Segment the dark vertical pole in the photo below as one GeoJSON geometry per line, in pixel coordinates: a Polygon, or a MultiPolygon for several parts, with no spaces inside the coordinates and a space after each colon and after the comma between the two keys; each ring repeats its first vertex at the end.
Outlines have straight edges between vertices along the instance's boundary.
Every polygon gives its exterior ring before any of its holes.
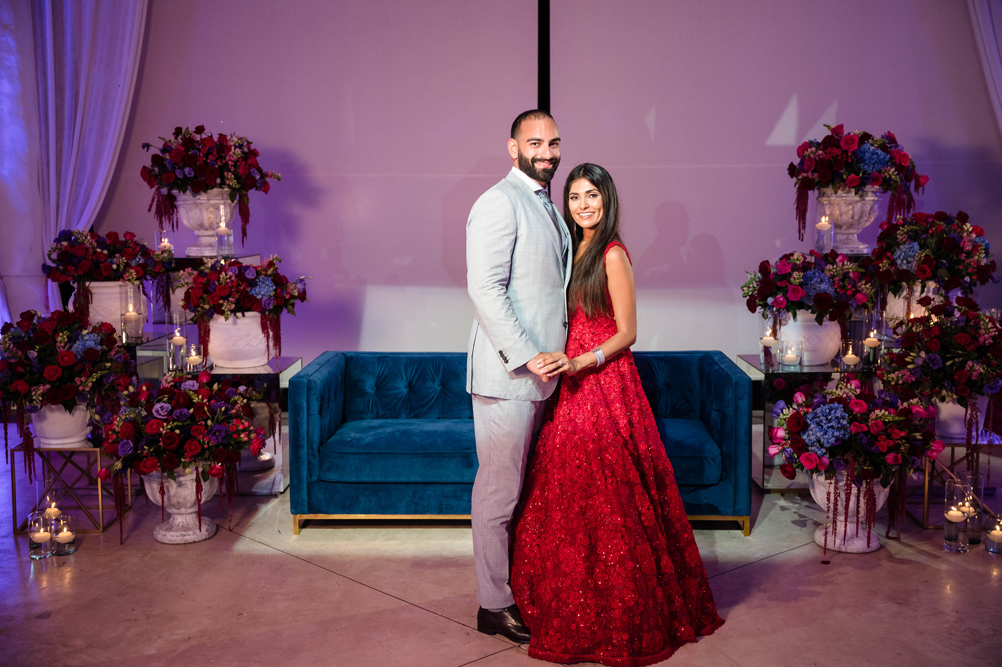
{"type": "Polygon", "coordinates": [[[550,0],[538,0],[538,75],[537,108],[550,113],[550,0]]]}

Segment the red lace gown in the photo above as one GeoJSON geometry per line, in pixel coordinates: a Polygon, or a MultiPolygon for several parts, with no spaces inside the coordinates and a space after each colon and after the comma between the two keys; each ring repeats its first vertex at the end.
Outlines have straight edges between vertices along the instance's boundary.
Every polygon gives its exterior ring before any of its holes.
{"type": "MultiPolygon", "coordinates": [[[[596,662],[615,667],[653,664],[669,657],[682,645],[721,626],[704,567],[674,477],[630,350],[625,350],[597,369],[591,368],[563,378],[544,422],[527,476],[515,531],[511,583],[517,605],[531,632],[530,656],[559,663],[596,662]]],[[[600,345],[618,331],[613,316],[588,317],[579,308],[571,315],[567,355],[572,358],[600,345]]]]}

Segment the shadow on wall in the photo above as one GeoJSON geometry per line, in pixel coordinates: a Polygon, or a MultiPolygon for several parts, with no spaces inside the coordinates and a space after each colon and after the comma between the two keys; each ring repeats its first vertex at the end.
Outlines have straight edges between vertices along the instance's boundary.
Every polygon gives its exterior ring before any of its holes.
{"type": "Polygon", "coordinates": [[[685,205],[678,201],[669,200],[659,204],[654,217],[655,237],[644,251],[635,268],[637,288],[691,287],[725,287],[723,251],[720,242],[713,234],[699,233],[690,237],[690,215],[685,205]]]}

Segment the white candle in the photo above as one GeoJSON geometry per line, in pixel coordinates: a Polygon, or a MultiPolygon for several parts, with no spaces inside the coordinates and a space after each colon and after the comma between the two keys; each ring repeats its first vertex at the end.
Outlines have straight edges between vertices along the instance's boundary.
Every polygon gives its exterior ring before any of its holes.
{"type": "Polygon", "coordinates": [[[987,537],[994,542],[998,543],[1002,543],[1002,526],[997,526],[994,530],[988,532],[987,537]]]}
{"type": "Polygon", "coordinates": [[[868,348],[875,348],[880,345],[880,341],[876,338],[871,336],[864,340],[864,345],[868,348]]]}
{"type": "Polygon", "coordinates": [[[844,363],[851,366],[857,364],[859,360],[858,356],[855,355],[851,353],[845,355],[843,358],[844,363]]]}
{"type": "Polygon", "coordinates": [[[43,544],[48,541],[51,537],[51,533],[45,530],[43,530],[38,532],[30,533],[29,536],[32,541],[38,544],[43,544]]]}
{"type": "Polygon", "coordinates": [[[763,346],[771,348],[775,345],[777,341],[773,336],[768,335],[761,338],[760,341],[763,346]]]}
{"type": "Polygon", "coordinates": [[[75,533],[69,532],[68,528],[64,527],[62,532],[57,533],[54,537],[55,541],[61,544],[67,544],[71,542],[75,539],[75,533]]]}
{"type": "Polygon", "coordinates": [[[173,247],[172,244],[165,240],[160,243],[158,247],[158,251],[163,251],[172,250],[173,247]]]}
{"type": "Polygon", "coordinates": [[[176,334],[171,338],[171,344],[177,347],[183,347],[186,342],[186,338],[178,333],[174,333],[176,334]]]}
{"type": "Polygon", "coordinates": [[[955,507],[952,507],[949,511],[945,512],[945,518],[952,522],[958,522],[966,520],[967,516],[965,513],[959,510],[955,507]]]}
{"type": "Polygon", "coordinates": [[[190,365],[195,366],[201,363],[202,357],[197,355],[193,355],[188,357],[186,361],[190,365]]]}
{"type": "Polygon", "coordinates": [[[55,519],[59,517],[62,513],[60,509],[56,507],[55,502],[52,502],[51,506],[45,510],[43,516],[47,519],[55,519]]]}
{"type": "Polygon", "coordinates": [[[831,224],[828,221],[828,216],[822,216],[821,220],[816,224],[816,228],[820,231],[825,231],[831,228],[831,224]]]}
{"type": "Polygon", "coordinates": [[[782,358],[782,363],[790,365],[797,364],[799,361],[799,357],[791,353],[786,353],[782,358]]]}
{"type": "Polygon", "coordinates": [[[974,514],[976,511],[976,509],[968,504],[965,504],[960,507],[960,511],[968,515],[974,514]]]}
{"type": "Polygon", "coordinates": [[[228,236],[233,234],[233,230],[223,226],[221,226],[216,229],[216,234],[223,236],[228,236]]]}

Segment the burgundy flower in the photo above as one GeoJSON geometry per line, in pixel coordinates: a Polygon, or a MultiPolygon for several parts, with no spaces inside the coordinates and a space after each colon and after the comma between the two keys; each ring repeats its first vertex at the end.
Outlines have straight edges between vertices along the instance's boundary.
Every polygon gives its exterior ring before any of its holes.
{"type": "Polygon", "coordinates": [[[76,363],[76,356],[71,350],[67,350],[57,352],[57,361],[60,365],[65,367],[72,365],[76,363]]]}
{"type": "Polygon", "coordinates": [[[55,365],[49,365],[43,370],[43,375],[48,382],[53,382],[59,379],[62,375],[62,367],[55,365]]]}
{"type": "Polygon", "coordinates": [[[154,457],[148,457],[140,463],[139,468],[140,474],[145,475],[152,473],[159,469],[160,465],[158,460],[154,457]]]}
{"type": "Polygon", "coordinates": [[[796,472],[793,464],[788,463],[784,463],[780,465],[780,471],[783,476],[788,479],[793,480],[796,476],[796,472]]]}
{"type": "Polygon", "coordinates": [[[786,423],[786,428],[790,431],[795,433],[802,430],[804,423],[803,415],[798,411],[792,411],[788,417],[786,423]]]}
{"type": "Polygon", "coordinates": [[[190,458],[195,456],[201,451],[202,447],[197,440],[191,439],[185,443],[184,447],[184,451],[187,457],[190,458]]]}
{"type": "MultiPolygon", "coordinates": [[[[843,135],[840,141],[840,144],[843,150],[850,152],[855,151],[859,145],[859,137],[854,134],[850,134],[846,135],[843,135]]],[[[858,184],[859,179],[855,177],[858,184]]]]}

